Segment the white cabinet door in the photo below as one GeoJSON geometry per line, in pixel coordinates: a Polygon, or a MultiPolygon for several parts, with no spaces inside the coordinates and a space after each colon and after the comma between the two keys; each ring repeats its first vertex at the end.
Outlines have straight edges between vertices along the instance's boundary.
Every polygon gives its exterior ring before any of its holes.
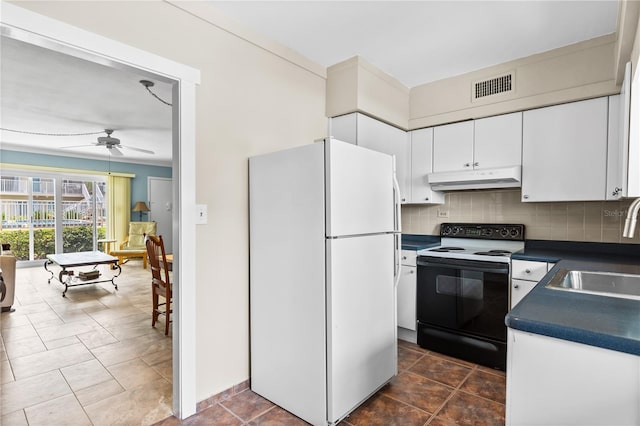
{"type": "Polygon", "coordinates": [[[507,367],[506,426],[533,425],[640,425],[640,357],[624,353],[539,335],[527,333],[509,328],[508,333],[507,367]]]}
{"type": "Polygon", "coordinates": [[[632,83],[630,85],[631,96],[630,100],[629,131],[629,140],[627,157],[628,161],[628,178],[627,197],[640,197],[640,161],[637,160],[640,158],[640,72],[633,71],[632,83]]]}
{"type": "Polygon", "coordinates": [[[417,268],[414,266],[410,266],[402,265],[400,279],[397,288],[397,326],[403,328],[415,331],[416,327],[416,276],[417,268]]]}
{"type": "Polygon", "coordinates": [[[607,141],[607,98],[605,97],[532,110],[523,112],[523,163],[522,196],[523,201],[574,201],[605,200],[607,141]]]}
{"type": "Polygon", "coordinates": [[[607,179],[606,200],[617,200],[627,196],[632,197],[637,196],[638,181],[638,161],[629,161],[630,150],[637,152],[637,146],[640,141],[630,139],[631,77],[631,62],[626,64],[624,78],[619,95],[609,96],[609,124],[607,170],[607,179]]]}
{"type": "Polygon", "coordinates": [[[479,119],[474,121],[474,155],[473,168],[478,169],[497,168],[521,165],[522,143],[522,112],[508,114],[479,119]]]}
{"type": "Polygon", "coordinates": [[[437,172],[467,170],[472,170],[473,156],[474,122],[472,120],[463,122],[434,127],[434,153],[433,172],[437,172]]]}
{"type": "Polygon", "coordinates": [[[510,305],[512,310],[537,284],[537,281],[529,281],[517,279],[512,279],[511,282],[512,283],[511,290],[511,303],[510,305]]]}
{"type": "Polygon", "coordinates": [[[606,200],[617,200],[622,198],[626,192],[626,180],[627,168],[625,163],[623,166],[623,141],[621,135],[620,121],[621,117],[620,103],[621,95],[609,96],[608,113],[608,133],[607,156],[607,169],[606,192],[605,194],[606,200]]]}
{"type": "Polygon", "coordinates": [[[435,191],[432,191],[427,179],[427,174],[432,172],[433,134],[433,128],[426,128],[409,132],[410,137],[411,155],[411,194],[409,202],[413,204],[436,203],[444,203],[444,193],[435,191]]]}
{"type": "Polygon", "coordinates": [[[357,144],[357,114],[355,113],[348,114],[331,118],[330,123],[329,135],[334,138],[348,143],[357,144]]]}

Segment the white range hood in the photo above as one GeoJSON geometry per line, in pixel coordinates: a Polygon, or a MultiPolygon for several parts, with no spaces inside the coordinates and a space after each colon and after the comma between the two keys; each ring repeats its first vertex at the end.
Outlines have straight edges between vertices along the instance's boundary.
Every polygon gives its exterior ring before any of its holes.
{"type": "Polygon", "coordinates": [[[521,187],[521,166],[513,166],[504,168],[471,170],[431,173],[427,175],[427,180],[433,190],[441,191],[450,190],[478,189],[497,188],[521,187]]]}

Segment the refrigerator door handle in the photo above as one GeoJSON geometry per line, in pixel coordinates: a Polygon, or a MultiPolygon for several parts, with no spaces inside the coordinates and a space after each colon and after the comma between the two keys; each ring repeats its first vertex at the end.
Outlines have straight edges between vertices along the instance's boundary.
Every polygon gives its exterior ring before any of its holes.
{"type": "Polygon", "coordinates": [[[395,232],[394,237],[394,285],[396,288],[400,280],[401,264],[400,260],[401,256],[400,250],[401,248],[401,230],[400,189],[396,174],[396,159],[393,155],[393,172],[394,198],[394,220],[395,218],[394,229],[395,232]]]}
{"type": "Polygon", "coordinates": [[[392,155],[393,161],[393,168],[392,166],[393,174],[394,198],[394,232],[400,232],[401,230],[400,202],[400,189],[396,174],[396,157],[392,155]]]}
{"type": "Polygon", "coordinates": [[[399,283],[401,270],[401,264],[400,260],[401,256],[400,250],[401,244],[401,233],[394,233],[394,243],[395,247],[394,254],[394,262],[395,260],[394,267],[394,287],[397,287],[399,283]]]}

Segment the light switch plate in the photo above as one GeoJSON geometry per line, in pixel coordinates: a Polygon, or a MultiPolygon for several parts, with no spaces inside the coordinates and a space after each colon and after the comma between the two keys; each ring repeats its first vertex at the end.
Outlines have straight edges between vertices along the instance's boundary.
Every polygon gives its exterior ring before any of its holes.
{"type": "Polygon", "coordinates": [[[207,205],[203,204],[199,204],[197,205],[196,206],[196,224],[207,224],[208,218],[207,205]]]}

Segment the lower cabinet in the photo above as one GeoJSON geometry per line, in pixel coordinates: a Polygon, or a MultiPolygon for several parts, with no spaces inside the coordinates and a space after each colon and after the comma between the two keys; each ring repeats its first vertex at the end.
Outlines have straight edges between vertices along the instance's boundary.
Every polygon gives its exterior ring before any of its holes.
{"type": "Polygon", "coordinates": [[[401,274],[397,289],[397,326],[414,331],[416,330],[416,285],[417,281],[416,276],[417,272],[416,261],[416,252],[409,250],[402,250],[402,263],[401,274]]]}
{"type": "Polygon", "coordinates": [[[522,299],[526,295],[537,285],[538,281],[527,281],[519,279],[511,279],[511,299],[510,308],[513,309],[522,299]]]}
{"type": "Polygon", "coordinates": [[[511,263],[511,275],[512,273],[510,296],[510,309],[513,309],[537,284],[555,264],[551,263],[534,261],[518,260],[513,259],[511,263]]]}
{"type": "Polygon", "coordinates": [[[640,357],[629,354],[516,330],[508,328],[506,426],[529,425],[603,425],[640,425],[640,357]]]}

